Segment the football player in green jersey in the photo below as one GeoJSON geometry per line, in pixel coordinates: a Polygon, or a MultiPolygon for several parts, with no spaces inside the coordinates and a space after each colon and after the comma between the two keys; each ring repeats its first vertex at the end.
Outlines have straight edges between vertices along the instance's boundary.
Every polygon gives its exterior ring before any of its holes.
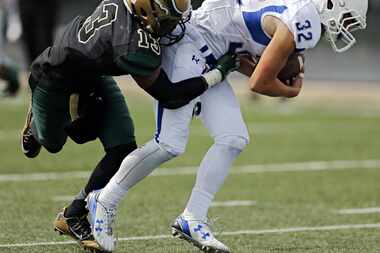
{"type": "Polygon", "coordinates": [[[112,76],[130,74],[142,88],[168,108],[177,108],[187,103],[204,92],[208,87],[217,83],[239,64],[234,55],[227,54],[219,60],[216,68],[198,77],[182,81],[177,85],[173,85],[164,72],[160,70],[161,58],[161,46],[158,38],[166,37],[167,44],[174,43],[182,38],[185,31],[184,25],[190,14],[190,4],[188,0],[104,0],[88,18],[78,17],[68,25],[61,36],[32,63],[29,82],[32,92],[31,104],[21,139],[22,152],[30,159],[38,155],[42,147],[52,153],[57,153],[62,149],[68,136],[80,144],[99,138],[105,150],[105,155],[95,168],[86,186],[80,192],[69,206],[59,213],[54,223],[55,229],[64,234],[70,235],[86,248],[97,249],[97,245],[94,241],[88,221],[84,200],[91,191],[102,188],[116,172],[124,158],[137,147],[134,134],[133,123],[123,96],[112,76]],[[170,33],[178,24],[182,31],[174,36],[170,33]]]}

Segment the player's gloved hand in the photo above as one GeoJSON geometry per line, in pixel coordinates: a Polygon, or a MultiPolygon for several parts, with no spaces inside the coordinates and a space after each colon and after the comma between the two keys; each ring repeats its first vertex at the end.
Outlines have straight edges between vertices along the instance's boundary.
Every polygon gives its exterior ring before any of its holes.
{"type": "Polygon", "coordinates": [[[217,64],[215,68],[219,70],[222,75],[222,79],[224,80],[230,72],[232,72],[239,69],[240,65],[240,57],[238,57],[238,55],[234,53],[227,53],[221,57],[217,60],[217,64]]]}
{"type": "Polygon", "coordinates": [[[236,55],[238,54],[231,53],[227,53],[217,60],[217,63],[215,68],[208,72],[202,75],[203,78],[205,82],[209,87],[219,83],[223,81],[231,71],[237,70],[240,66],[240,58],[236,55]]]}

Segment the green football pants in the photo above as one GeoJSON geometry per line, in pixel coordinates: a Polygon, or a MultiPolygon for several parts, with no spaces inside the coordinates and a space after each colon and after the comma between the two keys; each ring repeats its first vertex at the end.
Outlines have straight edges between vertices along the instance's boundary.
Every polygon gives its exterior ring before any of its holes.
{"type": "MultiPolygon", "coordinates": [[[[31,84],[32,92],[33,133],[41,145],[45,147],[48,151],[55,153],[61,150],[67,139],[67,134],[64,129],[67,125],[71,123],[70,108],[70,93],[66,91],[46,89],[44,86],[33,83],[31,84]]],[[[100,77],[91,81],[96,90],[97,95],[102,97],[104,109],[97,116],[97,128],[98,136],[104,148],[107,149],[120,145],[135,142],[134,129],[133,122],[123,95],[113,78],[109,77],[100,77]]]]}

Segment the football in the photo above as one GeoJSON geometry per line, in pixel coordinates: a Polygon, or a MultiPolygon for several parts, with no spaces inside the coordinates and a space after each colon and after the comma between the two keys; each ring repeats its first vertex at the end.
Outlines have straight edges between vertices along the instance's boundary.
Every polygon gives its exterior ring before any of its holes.
{"type": "Polygon", "coordinates": [[[241,54],[243,55],[239,55],[240,61],[240,67],[239,72],[249,77],[253,74],[255,68],[259,60],[253,57],[249,54],[241,54]]]}
{"type": "Polygon", "coordinates": [[[287,63],[283,69],[279,73],[278,77],[282,82],[287,83],[287,81],[291,80],[301,73],[302,72],[304,72],[304,68],[305,58],[303,54],[299,53],[293,53],[288,59],[287,63]]]}
{"type": "MultiPolygon", "coordinates": [[[[299,74],[299,73],[304,72],[304,68],[305,58],[303,54],[299,53],[293,53],[288,59],[287,63],[286,64],[279,74],[278,77],[282,82],[287,83],[289,83],[287,81],[291,80],[299,74]]],[[[246,75],[247,76],[251,76],[259,60],[255,58],[250,55],[241,55],[240,58],[240,72],[246,75]]]]}

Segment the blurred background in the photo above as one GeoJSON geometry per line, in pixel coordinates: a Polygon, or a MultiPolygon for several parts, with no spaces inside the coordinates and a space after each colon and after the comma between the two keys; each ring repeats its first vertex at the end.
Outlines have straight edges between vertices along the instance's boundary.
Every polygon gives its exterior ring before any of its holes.
{"type": "MultiPolygon", "coordinates": [[[[243,114],[251,135],[251,142],[235,163],[230,176],[215,201],[248,201],[253,206],[214,207],[211,211],[212,218],[219,216],[218,225],[226,232],[254,230],[251,235],[221,237],[234,251],[239,253],[304,252],[379,252],[380,176],[380,0],[369,0],[368,29],[357,34],[358,43],[346,54],[336,54],[324,40],[306,55],[306,81],[301,95],[295,99],[282,100],[253,95],[247,88],[246,78],[234,73],[230,79],[241,104],[243,114]],[[295,227],[315,228],[307,232],[266,234],[259,231],[295,227]],[[323,233],[324,227],[336,226],[337,230],[323,233]],[[242,245],[255,248],[241,249],[242,245]]],[[[3,30],[0,46],[4,44],[4,50],[0,51],[0,77],[9,79],[9,84],[0,81],[0,90],[7,89],[4,97],[0,97],[0,223],[0,252],[9,253],[52,252],[82,252],[69,242],[54,244],[65,239],[53,233],[51,225],[57,210],[65,206],[84,184],[91,170],[103,153],[98,140],[82,146],[69,141],[58,155],[49,154],[45,149],[36,159],[26,159],[20,150],[19,133],[24,123],[29,100],[26,82],[29,64],[34,54],[39,54],[74,16],[90,14],[100,1],[96,0],[18,0],[0,0],[0,21],[0,26],[3,30]]],[[[187,153],[164,165],[169,171],[146,179],[134,189],[121,206],[118,231],[118,237],[168,234],[168,226],[183,207],[194,181],[197,166],[213,141],[199,120],[193,120],[187,153]]],[[[118,81],[124,92],[135,123],[137,142],[141,145],[152,138],[155,128],[152,100],[126,77],[119,77],[118,81]]],[[[197,252],[173,240],[126,240],[120,243],[120,252],[197,252]]]]}
{"type": "MultiPolygon", "coordinates": [[[[369,0],[368,29],[357,37],[359,42],[349,53],[343,54],[339,54],[333,53],[329,45],[325,42],[320,43],[317,48],[308,53],[307,62],[307,75],[309,79],[320,80],[357,80],[376,81],[380,80],[378,59],[380,58],[380,52],[379,48],[380,42],[380,31],[378,28],[380,24],[380,17],[378,14],[380,10],[380,1],[374,0],[369,0]]],[[[54,28],[54,34],[58,34],[61,30],[63,25],[68,22],[74,17],[78,15],[89,15],[99,2],[99,0],[68,0],[64,1],[44,0],[20,0],[20,2],[24,2],[29,6],[35,6],[31,9],[45,9],[36,16],[42,16],[49,21],[45,25],[47,30],[54,28]]],[[[22,69],[27,69],[29,60],[27,52],[20,48],[26,48],[25,44],[25,40],[17,40],[16,43],[6,43],[6,51],[10,58],[21,65],[22,69]]],[[[33,26],[27,29],[34,31],[29,33],[35,33],[33,26]]],[[[31,19],[36,19],[35,11],[31,19]]],[[[4,1],[16,1],[14,0],[1,0],[4,1]]]]}

